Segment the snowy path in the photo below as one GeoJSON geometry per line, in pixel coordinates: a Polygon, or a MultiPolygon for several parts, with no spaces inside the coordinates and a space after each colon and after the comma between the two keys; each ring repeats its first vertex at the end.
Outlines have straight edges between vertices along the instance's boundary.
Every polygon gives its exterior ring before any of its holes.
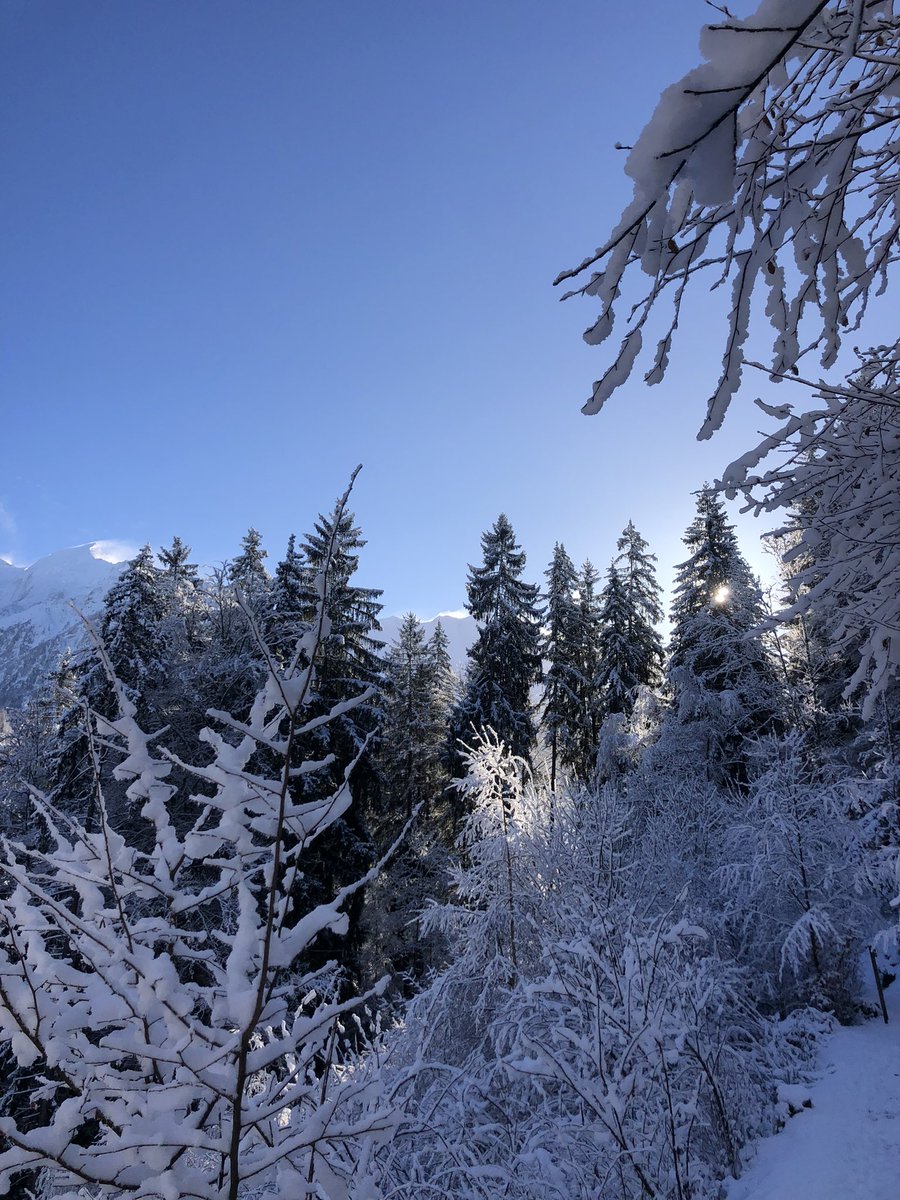
{"type": "Polygon", "coordinates": [[[880,1016],[854,1028],[840,1028],[823,1048],[824,1073],[810,1091],[813,1107],[790,1119],[782,1132],[761,1142],[756,1156],[741,1179],[730,1185],[728,1200],[900,1200],[900,978],[886,992],[891,1024],[885,1026],[880,1016]]]}

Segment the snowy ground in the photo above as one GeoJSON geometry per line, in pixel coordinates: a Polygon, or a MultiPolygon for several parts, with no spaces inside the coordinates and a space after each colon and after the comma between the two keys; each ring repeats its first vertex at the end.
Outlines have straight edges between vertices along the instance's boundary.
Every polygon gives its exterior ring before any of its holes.
{"type": "Polygon", "coordinates": [[[741,1179],[730,1185],[728,1200],[898,1200],[900,1196],[900,978],[885,992],[891,1022],[885,1026],[880,1016],[856,1027],[838,1029],[823,1048],[823,1075],[808,1092],[814,1106],[789,1120],[783,1131],[759,1144],[757,1155],[741,1179]]]}

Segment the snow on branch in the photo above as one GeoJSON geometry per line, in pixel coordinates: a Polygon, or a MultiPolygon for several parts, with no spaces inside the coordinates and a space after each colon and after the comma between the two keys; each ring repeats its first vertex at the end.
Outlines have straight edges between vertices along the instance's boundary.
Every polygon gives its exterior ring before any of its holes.
{"type": "Polygon", "coordinates": [[[781,429],[727,468],[722,483],[731,496],[742,491],[753,511],[784,513],[786,525],[776,533],[789,535],[792,548],[785,558],[792,572],[790,602],[781,619],[790,619],[812,610],[822,619],[832,645],[855,656],[858,667],[846,687],[847,698],[864,689],[863,715],[870,718],[876,702],[900,671],[900,357],[900,346],[870,349],[843,388],[820,384],[813,389],[820,404],[804,413],[790,416],[781,429]],[[765,464],[776,451],[782,457],[766,469],[765,464]]]}
{"type": "Polygon", "coordinates": [[[296,910],[304,848],[349,806],[346,775],[329,794],[306,802],[293,781],[305,777],[297,737],[310,724],[311,682],[325,618],[320,610],[316,634],[284,669],[266,649],[267,675],[244,722],[222,715],[232,740],[206,729],[202,735],[213,761],[184,773],[182,760],[155,750],[139,724],[133,695],[118,680],[102,645],[97,649],[119,707],[116,718],[95,718],[108,747],[122,754],[114,775],[123,781],[144,825],[115,829],[104,801],[99,755],[91,753],[97,817],[93,829],[55,811],[47,797],[38,798],[48,832],[39,849],[3,837],[0,864],[0,1036],[20,1068],[38,1072],[31,1113],[0,1116],[0,1192],[16,1189],[20,1171],[44,1170],[56,1196],[132,1197],[232,1199],[253,1194],[377,1200],[374,1149],[390,1137],[398,1120],[380,1085],[375,1056],[341,1060],[341,1031],[362,1003],[382,993],[386,979],[361,996],[343,997],[332,965],[309,967],[308,949],[323,931],[342,932],[347,924],[344,904],[377,870],[306,912],[296,910]],[[200,777],[202,794],[178,797],[188,779],[200,777]],[[197,816],[192,828],[173,816],[193,803],[197,816]]]}
{"type": "Polygon", "coordinates": [[[581,281],[573,293],[598,298],[602,309],[584,338],[593,345],[609,337],[629,280],[637,291],[620,348],[583,409],[592,414],[629,378],[640,357],[649,315],[665,310],[664,330],[644,377],[651,384],[663,379],[684,296],[695,278],[732,285],[720,380],[709,400],[700,438],[714,434],[740,384],[752,296],[761,288],[772,331],[772,371],[791,371],[804,354],[817,349],[826,368],[835,362],[844,329],[858,328],[873,292],[882,290],[897,259],[900,62],[896,49],[900,23],[892,0],[762,0],[751,17],[707,26],[700,35],[704,62],[663,93],[656,110],[628,158],[626,170],[634,182],[634,197],[610,236],[595,253],[555,281],[581,281]]]}

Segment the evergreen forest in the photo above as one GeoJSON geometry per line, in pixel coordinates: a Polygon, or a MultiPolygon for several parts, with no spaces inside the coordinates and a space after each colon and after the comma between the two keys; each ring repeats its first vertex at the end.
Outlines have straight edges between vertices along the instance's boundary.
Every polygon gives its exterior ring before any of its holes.
{"type": "MultiPolygon", "coordinates": [[[[0,729],[0,1195],[91,1200],[723,1200],[749,1173],[762,1141],[805,1121],[822,1048],[846,1032],[889,1023],[885,992],[899,969],[900,755],[900,343],[865,326],[896,266],[899,229],[900,15],[891,0],[763,0],[743,19],[719,4],[702,40],[705,62],[669,89],[627,158],[635,196],[594,253],[557,279],[594,308],[586,341],[618,340],[583,410],[595,414],[642,363],[647,384],[661,381],[699,279],[724,290],[722,371],[707,399],[700,436],[713,435],[749,375],[773,431],[697,491],[674,580],[659,580],[654,549],[632,521],[590,561],[575,563],[559,539],[547,564],[528,561],[507,513],[473,536],[465,594],[476,632],[464,664],[453,661],[447,631],[406,614],[394,639],[381,637],[381,591],[358,582],[364,528],[350,486],[270,558],[261,531],[251,527],[227,564],[201,571],[186,541],[142,549],[124,567],[87,634],[0,729]],[[725,506],[732,499],[767,519],[778,584],[764,594],[725,506]]],[[[888,1062],[849,1129],[889,1128],[879,1151],[896,1186],[897,1063],[888,1062]]],[[[863,1162],[846,1200],[879,1200],[863,1162]]]]}

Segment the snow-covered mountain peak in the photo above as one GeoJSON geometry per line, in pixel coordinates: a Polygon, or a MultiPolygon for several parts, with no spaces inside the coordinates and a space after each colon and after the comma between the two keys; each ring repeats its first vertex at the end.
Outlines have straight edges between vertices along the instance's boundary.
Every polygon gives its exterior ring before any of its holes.
{"type": "Polygon", "coordinates": [[[0,563],[0,708],[22,704],[45,672],[52,670],[63,650],[83,643],[84,633],[79,614],[94,615],[100,610],[105,594],[121,574],[123,563],[110,561],[103,554],[116,543],[97,541],[56,551],[39,559],[28,567],[16,567],[4,562],[0,563]]]}
{"type": "Polygon", "coordinates": [[[28,567],[8,567],[0,577],[0,625],[9,624],[6,618],[51,601],[85,601],[103,596],[121,572],[122,567],[99,558],[92,552],[96,542],[56,551],[39,559],[28,567]]]}

